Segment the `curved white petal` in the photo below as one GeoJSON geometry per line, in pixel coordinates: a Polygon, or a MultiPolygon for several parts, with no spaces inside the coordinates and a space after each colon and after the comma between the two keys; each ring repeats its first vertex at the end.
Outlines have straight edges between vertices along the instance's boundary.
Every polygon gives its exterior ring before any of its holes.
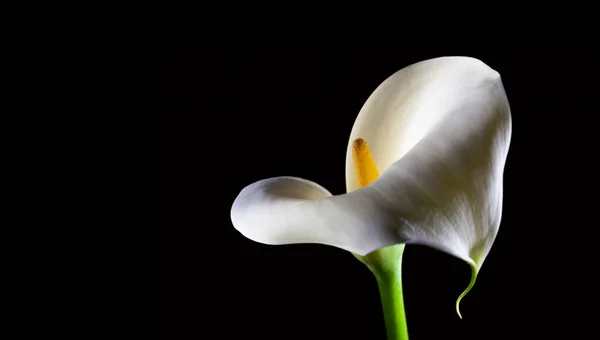
{"type": "Polygon", "coordinates": [[[234,202],[231,212],[231,217],[234,227],[245,236],[255,241],[267,244],[319,243],[338,247],[355,253],[364,255],[383,246],[402,242],[394,228],[390,228],[389,214],[382,213],[382,203],[378,194],[369,189],[345,195],[333,196],[324,188],[313,182],[304,179],[292,177],[277,177],[258,181],[244,188],[234,202]]]}
{"type": "Polygon", "coordinates": [[[397,72],[380,85],[367,101],[358,116],[351,134],[350,142],[359,137],[368,141],[381,177],[369,186],[356,190],[354,171],[349,147],[346,171],[348,194],[336,196],[314,183],[299,178],[283,177],[263,180],[244,188],[234,203],[231,214],[234,226],[248,238],[267,244],[320,243],[335,246],[362,255],[396,243],[415,243],[428,245],[463,259],[479,268],[487,255],[498,230],[502,208],[502,176],[511,136],[510,110],[499,74],[478,60],[464,57],[444,57],[420,62],[397,72]]]}
{"type": "MultiPolygon", "coordinates": [[[[419,62],[397,72],[382,83],[367,100],[356,120],[351,133],[350,142],[360,137],[369,143],[377,168],[386,172],[375,186],[397,206],[397,215],[406,218],[411,215],[414,228],[398,229],[413,243],[426,244],[456,256],[479,267],[489,252],[499,228],[502,210],[502,176],[511,137],[510,107],[499,74],[479,60],[467,57],[444,57],[419,62]]],[[[349,192],[357,189],[350,144],[347,151],[346,166],[346,185],[349,192]]]]}

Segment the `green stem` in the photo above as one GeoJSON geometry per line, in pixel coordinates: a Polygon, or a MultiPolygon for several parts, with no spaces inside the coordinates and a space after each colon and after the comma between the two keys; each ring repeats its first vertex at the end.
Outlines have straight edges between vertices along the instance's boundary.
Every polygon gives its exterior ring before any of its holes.
{"type": "Polygon", "coordinates": [[[401,271],[400,265],[398,269],[390,272],[382,273],[376,273],[375,275],[377,279],[383,310],[388,340],[408,340],[408,335],[406,319],[403,298],[401,271]]]}
{"type": "Polygon", "coordinates": [[[388,340],[408,340],[408,333],[403,299],[402,278],[402,257],[405,245],[402,244],[392,246],[380,249],[365,256],[360,256],[355,254],[355,257],[365,264],[373,273],[377,280],[380,294],[388,340]]]}

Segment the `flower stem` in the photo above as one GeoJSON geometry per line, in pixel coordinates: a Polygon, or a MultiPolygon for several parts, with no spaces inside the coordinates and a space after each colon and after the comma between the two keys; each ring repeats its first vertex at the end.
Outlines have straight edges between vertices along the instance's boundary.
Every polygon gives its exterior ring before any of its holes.
{"type": "Polygon", "coordinates": [[[388,340],[408,340],[408,333],[403,299],[402,278],[402,257],[405,246],[404,243],[380,249],[364,256],[354,255],[370,269],[377,279],[383,310],[388,340]]]}
{"type": "Polygon", "coordinates": [[[405,312],[403,298],[403,294],[401,276],[401,266],[397,269],[399,270],[385,273],[376,273],[375,275],[377,279],[383,310],[388,340],[408,340],[408,335],[405,312]]]}

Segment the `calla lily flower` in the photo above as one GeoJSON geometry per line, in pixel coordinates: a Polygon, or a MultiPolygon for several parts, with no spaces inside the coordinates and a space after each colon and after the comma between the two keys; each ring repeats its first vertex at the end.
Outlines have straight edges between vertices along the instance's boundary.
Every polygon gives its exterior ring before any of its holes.
{"type": "Polygon", "coordinates": [[[473,273],[470,285],[461,297],[470,289],[493,244],[499,229],[502,214],[503,174],[511,137],[511,119],[509,103],[499,74],[481,61],[470,57],[442,57],[419,62],[399,70],[383,82],[372,94],[359,112],[350,135],[346,156],[346,194],[333,195],[325,188],[307,179],[292,177],[278,177],[261,180],[242,189],[230,210],[233,226],[246,237],[257,242],[271,245],[315,243],[337,247],[363,258],[386,247],[409,244],[425,245],[459,258],[470,265],[473,273]]]}

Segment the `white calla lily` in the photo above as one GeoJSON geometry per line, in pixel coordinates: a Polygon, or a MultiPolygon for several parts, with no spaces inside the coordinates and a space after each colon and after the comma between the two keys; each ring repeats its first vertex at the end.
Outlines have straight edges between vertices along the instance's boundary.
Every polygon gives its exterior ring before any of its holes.
{"type": "Polygon", "coordinates": [[[384,81],[367,100],[357,117],[349,139],[345,177],[348,194],[333,195],[321,186],[308,180],[292,177],[280,177],[261,180],[244,188],[234,202],[231,212],[233,226],[245,236],[255,241],[267,244],[319,243],[333,246],[361,255],[365,255],[388,246],[400,244],[419,244],[426,245],[460,258],[471,265],[476,275],[491,248],[499,228],[502,212],[503,172],[511,137],[511,118],[508,100],[499,74],[479,60],[468,57],[442,57],[419,62],[400,70],[384,81]],[[366,140],[375,165],[381,176],[362,187],[355,171],[357,159],[351,155],[366,140]]]}

